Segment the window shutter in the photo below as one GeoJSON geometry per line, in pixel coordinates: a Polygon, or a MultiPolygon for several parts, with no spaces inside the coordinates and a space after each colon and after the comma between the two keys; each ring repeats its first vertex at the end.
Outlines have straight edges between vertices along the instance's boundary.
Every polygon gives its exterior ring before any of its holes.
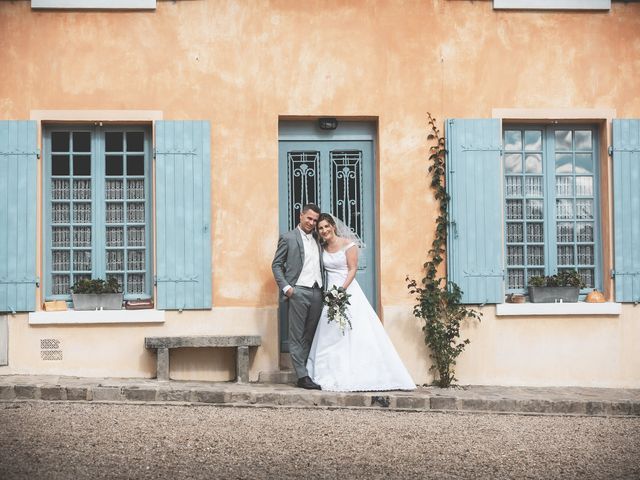
{"type": "Polygon", "coordinates": [[[35,304],[37,279],[36,274],[36,225],[37,137],[35,121],[0,121],[0,308],[0,312],[35,311],[35,304]]]}
{"type": "Polygon", "coordinates": [[[617,302],[635,302],[640,301],[640,252],[638,248],[640,242],[640,119],[629,120],[613,119],[613,188],[614,210],[614,246],[615,298],[617,302]]]}
{"type": "Polygon", "coordinates": [[[449,279],[457,284],[463,292],[462,302],[469,304],[500,303],[504,301],[502,238],[503,227],[502,216],[502,204],[501,129],[499,119],[468,120],[464,119],[453,119],[446,122],[447,168],[447,189],[450,199],[447,262],[449,279]]]}
{"type": "Polygon", "coordinates": [[[211,279],[210,186],[210,126],[208,121],[157,121],[156,126],[156,207],[157,309],[209,309],[212,305],[211,279]]]}

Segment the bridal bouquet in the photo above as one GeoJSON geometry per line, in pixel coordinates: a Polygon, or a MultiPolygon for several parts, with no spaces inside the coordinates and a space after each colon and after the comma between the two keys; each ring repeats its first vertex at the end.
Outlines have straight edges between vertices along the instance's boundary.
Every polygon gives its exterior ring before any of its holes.
{"type": "Polygon", "coordinates": [[[328,322],[336,322],[343,335],[347,325],[351,330],[352,326],[347,311],[347,306],[350,305],[349,298],[351,294],[347,293],[343,287],[338,287],[334,285],[324,294],[324,303],[328,308],[328,322]]]}

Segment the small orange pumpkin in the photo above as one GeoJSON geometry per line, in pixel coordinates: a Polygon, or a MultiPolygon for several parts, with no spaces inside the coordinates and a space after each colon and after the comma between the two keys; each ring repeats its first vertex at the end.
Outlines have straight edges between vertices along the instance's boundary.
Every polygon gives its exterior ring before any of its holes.
{"type": "Polygon", "coordinates": [[[602,303],[606,301],[604,296],[602,292],[595,290],[594,290],[588,294],[587,295],[585,301],[591,303],[602,303]]]}

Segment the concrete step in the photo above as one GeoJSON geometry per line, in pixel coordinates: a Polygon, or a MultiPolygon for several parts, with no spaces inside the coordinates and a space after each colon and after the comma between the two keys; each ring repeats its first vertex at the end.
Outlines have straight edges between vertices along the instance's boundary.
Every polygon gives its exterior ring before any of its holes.
{"type": "Polygon", "coordinates": [[[415,411],[472,412],[606,416],[640,416],[640,389],[621,389],[566,387],[530,387],[468,386],[445,389],[423,385],[412,391],[362,392],[339,393],[326,391],[306,390],[286,384],[185,381],[158,381],[154,379],[82,378],[50,375],[0,375],[0,402],[33,401],[55,401],[173,403],[203,405],[315,408],[356,408],[415,411]]]}
{"type": "Polygon", "coordinates": [[[279,370],[277,371],[265,371],[259,373],[258,383],[271,384],[295,384],[297,380],[296,373],[292,370],[279,370]]]}

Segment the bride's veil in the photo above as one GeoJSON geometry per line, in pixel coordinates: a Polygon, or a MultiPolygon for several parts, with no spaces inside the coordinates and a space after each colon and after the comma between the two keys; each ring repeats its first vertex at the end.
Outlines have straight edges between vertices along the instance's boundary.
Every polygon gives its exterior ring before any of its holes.
{"type": "Polygon", "coordinates": [[[366,247],[364,243],[360,237],[347,225],[344,222],[334,215],[330,214],[334,221],[336,225],[336,231],[337,235],[348,240],[358,246],[359,249],[362,250],[366,247]]]}

